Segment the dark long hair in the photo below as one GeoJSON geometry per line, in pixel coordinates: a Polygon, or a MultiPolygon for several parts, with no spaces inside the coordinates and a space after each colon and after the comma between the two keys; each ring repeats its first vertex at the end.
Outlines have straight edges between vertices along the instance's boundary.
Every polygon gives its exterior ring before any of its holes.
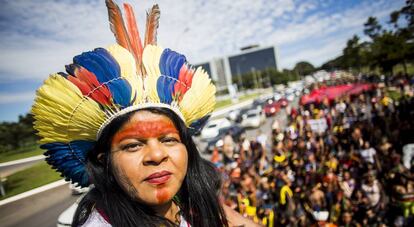
{"type": "MultiPolygon", "coordinates": [[[[121,187],[117,182],[112,163],[112,156],[110,150],[112,139],[116,132],[130,119],[134,112],[132,112],[116,118],[104,129],[93,150],[88,153],[88,162],[87,166],[91,182],[95,185],[80,202],[73,219],[72,226],[80,226],[85,222],[91,213],[94,207],[101,210],[107,215],[112,226],[174,226],[175,224],[163,217],[159,216],[148,207],[132,199],[121,187]],[[98,155],[102,153],[104,156],[103,161],[98,160],[98,155]]],[[[227,220],[218,198],[218,193],[221,183],[221,178],[219,172],[215,170],[214,165],[201,157],[183,121],[174,113],[170,110],[163,108],[149,108],[144,109],[153,113],[165,115],[171,119],[178,130],[182,141],[186,148],[188,153],[188,167],[186,176],[180,189],[176,196],[182,214],[186,220],[193,226],[228,226],[227,220]]]]}

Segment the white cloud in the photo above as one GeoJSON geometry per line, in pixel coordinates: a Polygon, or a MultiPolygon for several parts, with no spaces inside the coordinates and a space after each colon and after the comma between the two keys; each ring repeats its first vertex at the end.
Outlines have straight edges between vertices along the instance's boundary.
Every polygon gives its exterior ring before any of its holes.
{"type": "Polygon", "coordinates": [[[30,91],[32,92],[14,93],[0,93],[0,105],[3,104],[17,103],[27,101],[32,101],[34,98],[34,92],[30,91]]]}
{"type": "MultiPolygon", "coordinates": [[[[236,52],[240,47],[251,44],[270,45],[276,44],[282,49],[280,57],[282,67],[292,67],[296,61],[306,60],[319,64],[337,53],[343,39],[327,38],[346,31],[357,33],[361,31],[363,23],[370,14],[382,17],[388,15],[392,8],[403,4],[401,0],[391,2],[384,0],[375,2],[361,3],[357,6],[329,14],[317,9],[326,7],[323,2],[314,0],[306,1],[280,0],[273,1],[259,0],[254,1],[246,0],[231,1],[217,0],[208,1],[198,0],[172,1],[160,0],[161,16],[159,35],[159,42],[162,46],[172,48],[185,54],[191,62],[195,63],[236,52]],[[327,39],[330,43],[315,45],[319,39],[327,39]],[[299,50],[296,46],[304,47],[299,50]],[[299,51],[288,51],[294,49],[299,51]]],[[[0,81],[33,78],[44,79],[48,74],[63,70],[65,64],[70,63],[73,56],[85,51],[114,42],[107,20],[107,12],[103,1],[40,1],[11,1],[6,2],[0,12],[6,16],[12,16],[11,21],[0,21],[0,73],[0,81]],[[16,78],[8,78],[7,75],[16,75],[16,78]]],[[[142,34],[145,18],[144,12],[156,1],[141,1],[133,4],[142,34]]]]}

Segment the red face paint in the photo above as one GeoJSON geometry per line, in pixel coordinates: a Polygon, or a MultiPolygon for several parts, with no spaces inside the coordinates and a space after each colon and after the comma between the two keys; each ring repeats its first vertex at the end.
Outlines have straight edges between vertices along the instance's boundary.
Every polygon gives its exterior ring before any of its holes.
{"type": "Polygon", "coordinates": [[[171,121],[165,120],[159,120],[155,121],[133,121],[126,124],[121,131],[117,132],[113,138],[112,145],[116,144],[125,139],[130,138],[139,138],[143,139],[152,138],[156,138],[172,133],[178,133],[178,132],[174,125],[171,121]]]}
{"type": "Polygon", "coordinates": [[[164,188],[158,188],[156,192],[156,196],[157,200],[159,203],[163,203],[167,202],[170,197],[170,193],[164,188]]]}

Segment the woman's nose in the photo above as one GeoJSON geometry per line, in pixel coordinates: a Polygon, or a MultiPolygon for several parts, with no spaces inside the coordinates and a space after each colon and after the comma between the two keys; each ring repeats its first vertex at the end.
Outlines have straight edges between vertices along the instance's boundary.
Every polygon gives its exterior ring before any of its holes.
{"type": "Polygon", "coordinates": [[[154,140],[148,140],[147,143],[147,148],[144,159],[143,158],[144,165],[158,165],[164,161],[168,160],[168,153],[166,149],[162,144],[161,142],[156,139],[152,139],[154,140]]]}

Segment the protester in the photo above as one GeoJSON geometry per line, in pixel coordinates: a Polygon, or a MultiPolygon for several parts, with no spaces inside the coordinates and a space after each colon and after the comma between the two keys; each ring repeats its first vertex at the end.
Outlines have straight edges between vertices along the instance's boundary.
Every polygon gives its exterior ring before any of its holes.
{"type": "MultiPolygon", "coordinates": [[[[299,106],[294,116],[289,116],[285,128],[277,118],[272,119],[271,133],[265,135],[263,130],[258,132],[256,137],[248,141],[245,135],[236,147],[240,147],[240,159],[224,168],[223,175],[239,173],[223,185],[223,191],[231,191],[222,195],[223,199],[244,216],[266,226],[412,226],[414,222],[414,175],[412,171],[414,135],[413,130],[414,109],[413,80],[408,77],[400,77],[404,84],[403,88],[398,84],[387,84],[396,87],[401,97],[397,100],[393,99],[386,87],[378,83],[373,85],[373,89],[354,94],[345,95],[334,100],[323,99],[320,103],[315,103],[299,106]],[[267,146],[259,146],[267,143],[272,143],[267,146]]],[[[358,81],[344,81],[338,80],[329,83],[338,84],[358,81]]]]}
{"type": "MultiPolygon", "coordinates": [[[[184,56],[169,49],[163,49],[156,44],[156,31],[158,27],[159,10],[157,4],[150,10],[144,46],[142,46],[130,4],[124,4],[127,23],[124,24],[119,7],[111,0],[106,0],[110,23],[118,43],[106,48],[98,48],[74,57],[74,63],[66,66],[67,73],[52,74],[38,90],[32,112],[35,119],[34,127],[38,130],[43,149],[46,149],[47,162],[67,179],[83,187],[91,186],[91,190],[80,200],[71,226],[209,226],[227,226],[256,225],[250,220],[243,217],[220,200],[221,177],[214,165],[201,157],[191,137],[193,130],[197,131],[215,107],[215,87],[206,72],[200,68],[196,70],[189,66],[184,56]]],[[[243,189],[250,192],[249,196],[254,199],[255,190],[253,180],[235,171],[230,174],[234,182],[242,180],[243,189]]],[[[255,215],[249,208],[249,214],[255,215]]]]}

